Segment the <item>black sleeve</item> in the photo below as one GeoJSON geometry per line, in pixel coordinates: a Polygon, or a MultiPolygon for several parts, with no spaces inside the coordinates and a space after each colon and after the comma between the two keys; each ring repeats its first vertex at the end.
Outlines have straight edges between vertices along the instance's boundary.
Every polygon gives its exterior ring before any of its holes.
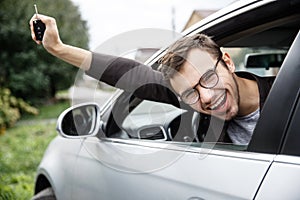
{"type": "Polygon", "coordinates": [[[172,104],[179,107],[179,103],[177,98],[168,83],[164,79],[161,73],[152,69],[152,68],[130,59],[95,53],[93,53],[92,57],[92,61],[90,69],[86,73],[86,74],[96,79],[104,82],[110,85],[118,88],[123,89],[128,92],[132,92],[137,97],[142,99],[155,101],[172,104]]]}

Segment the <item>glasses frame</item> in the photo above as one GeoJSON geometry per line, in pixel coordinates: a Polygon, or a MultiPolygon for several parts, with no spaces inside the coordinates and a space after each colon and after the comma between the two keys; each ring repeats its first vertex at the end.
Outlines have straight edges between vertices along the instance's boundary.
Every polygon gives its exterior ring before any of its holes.
{"type": "Polygon", "coordinates": [[[198,89],[196,89],[198,85],[199,85],[204,88],[208,89],[212,89],[213,88],[218,84],[219,80],[219,76],[216,71],[217,67],[219,63],[222,59],[223,58],[219,58],[216,62],[216,63],[213,68],[206,71],[200,78],[197,84],[190,89],[185,90],[180,96],[180,99],[185,103],[189,105],[195,104],[200,98],[200,93],[198,89]],[[203,84],[204,80],[208,75],[215,75],[217,79],[215,83],[213,85],[209,85],[209,86],[203,84]],[[197,98],[194,100],[190,102],[186,97],[183,96],[186,94],[190,94],[192,93],[197,94],[197,98]]]}

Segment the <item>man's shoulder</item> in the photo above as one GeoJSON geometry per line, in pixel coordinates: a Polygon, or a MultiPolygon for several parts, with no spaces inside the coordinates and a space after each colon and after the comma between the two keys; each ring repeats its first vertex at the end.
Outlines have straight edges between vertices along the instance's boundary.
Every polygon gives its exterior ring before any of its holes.
{"type": "Polygon", "coordinates": [[[243,78],[247,79],[254,80],[259,84],[257,85],[264,85],[266,84],[270,86],[272,85],[276,77],[277,76],[268,76],[264,77],[248,72],[241,71],[239,72],[235,72],[237,76],[243,78]]]}

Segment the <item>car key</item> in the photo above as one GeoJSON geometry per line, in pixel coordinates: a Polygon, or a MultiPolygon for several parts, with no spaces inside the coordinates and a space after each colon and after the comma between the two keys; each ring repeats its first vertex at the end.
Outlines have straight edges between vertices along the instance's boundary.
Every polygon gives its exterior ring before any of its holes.
{"type": "Polygon", "coordinates": [[[36,20],[33,21],[34,32],[37,40],[42,41],[43,39],[44,32],[46,28],[45,24],[38,18],[38,12],[36,4],[34,4],[36,17],[36,20]]]}

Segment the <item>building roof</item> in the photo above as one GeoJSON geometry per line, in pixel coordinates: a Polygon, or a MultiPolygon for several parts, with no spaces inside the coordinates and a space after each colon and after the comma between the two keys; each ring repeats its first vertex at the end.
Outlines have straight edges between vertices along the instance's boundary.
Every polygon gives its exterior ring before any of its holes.
{"type": "Polygon", "coordinates": [[[199,21],[212,14],[218,10],[194,10],[191,15],[189,19],[184,27],[182,31],[188,28],[199,21]]]}

